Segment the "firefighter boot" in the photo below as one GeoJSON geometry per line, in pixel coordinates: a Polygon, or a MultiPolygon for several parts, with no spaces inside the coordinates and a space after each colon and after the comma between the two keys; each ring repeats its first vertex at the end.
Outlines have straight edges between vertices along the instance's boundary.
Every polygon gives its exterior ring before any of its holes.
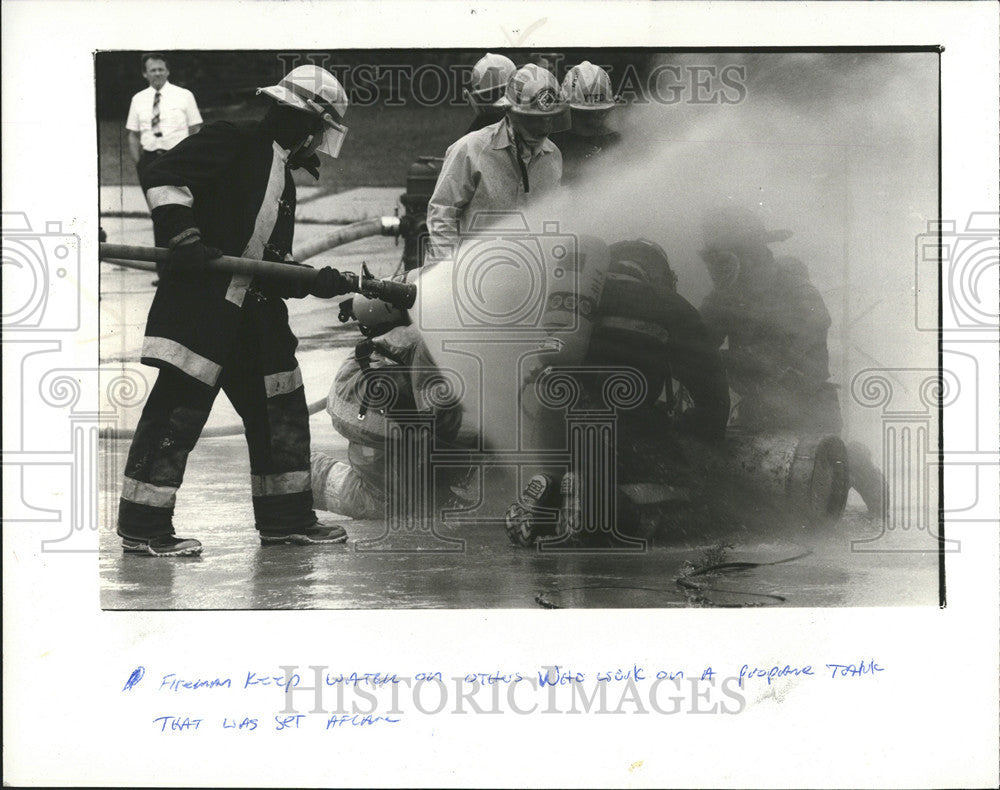
{"type": "Polygon", "coordinates": [[[528,482],[518,501],[509,507],[505,515],[505,529],[511,542],[522,547],[532,547],[539,537],[553,533],[556,526],[556,511],[554,507],[557,491],[554,480],[549,475],[536,474],[528,482]]]}
{"type": "Polygon", "coordinates": [[[135,537],[124,534],[119,527],[117,534],[122,540],[123,553],[146,554],[159,557],[168,556],[192,556],[199,555],[202,550],[202,544],[194,539],[184,539],[172,534],[149,537],[135,537]]]}
{"type": "Polygon", "coordinates": [[[346,542],[348,537],[344,528],[336,524],[323,522],[318,519],[311,524],[304,527],[276,530],[260,529],[260,538],[262,546],[277,545],[302,545],[325,544],[337,544],[346,542]]]}

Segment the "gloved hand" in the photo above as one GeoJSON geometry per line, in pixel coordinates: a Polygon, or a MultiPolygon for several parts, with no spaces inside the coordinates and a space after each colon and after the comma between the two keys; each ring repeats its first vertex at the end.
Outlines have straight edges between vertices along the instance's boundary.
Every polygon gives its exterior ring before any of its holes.
{"type": "Polygon", "coordinates": [[[354,292],[358,286],[358,276],[352,273],[342,273],[331,267],[325,267],[318,272],[309,289],[311,295],[321,298],[332,298],[354,292]]]}
{"type": "Polygon", "coordinates": [[[207,262],[223,256],[221,250],[204,245],[199,238],[193,241],[179,244],[171,249],[168,260],[157,263],[157,272],[162,277],[178,274],[184,275],[197,273],[205,270],[207,262]]]}

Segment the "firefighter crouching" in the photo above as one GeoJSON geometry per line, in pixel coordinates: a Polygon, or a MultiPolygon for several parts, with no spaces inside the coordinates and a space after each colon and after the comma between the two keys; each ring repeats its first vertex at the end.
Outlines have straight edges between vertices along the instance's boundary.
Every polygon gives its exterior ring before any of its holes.
{"type": "MultiPolygon", "coordinates": [[[[676,292],[676,280],[663,249],[650,241],[636,240],[612,244],[608,250],[609,266],[593,320],[593,327],[582,362],[585,368],[631,368],[645,379],[645,399],[637,408],[622,410],[617,417],[616,473],[618,485],[618,526],[634,534],[643,510],[649,511],[681,499],[685,505],[698,498],[704,485],[694,459],[689,463],[677,438],[678,430],[711,445],[723,441],[729,412],[729,392],[721,359],[696,309],[676,292]],[[694,405],[682,413],[673,399],[673,378],[687,390],[694,405]]],[[[508,509],[505,519],[508,537],[517,545],[530,546],[544,536],[555,535],[577,542],[593,542],[609,536],[589,533],[581,522],[580,502],[587,497],[586,487],[605,483],[584,478],[572,467],[560,480],[557,473],[543,472],[531,478],[518,501],[508,509]]],[[[600,410],[603,382],[600,375],[580,376],[584,399],[600,410]]],[[[542,412],[534,418],[560,420],[559,414],[542,412]]],[[[554,437],[563,435],[558,429],[547,432],[554,437]]]]}
{"type": "Polygon", "coordinates": [[[172,517],[188,456],[196,444],[219,389],[224,390],[243,420],[251,463],[251,488],[255,522],[262,544],[343,542],[347,535],[341,527],[319,522],[313,510],[308,412],[284,299],[312,295],[327,299],[350,291],[355,282],[331,268],[321,269],[308,288],[206,269],[206,262],[222,254],[280,262],[290,258],[296,199],[292,170],[301,166],[318,178],[319,153],[336,158],[347,130],[342,124],[348,101],[341,84],[329,72],[311,65],[291,70],[278,84],[260,90],[273,101],[262,121],[210,124],[160,158],[146,171],[146,192],[158,245],[171,250],[148,316],[141,361],[160,370],[145,405],[127,459],[117,527],[125,551],[167,556],[200,554],[200,541],[175,536],[172,517]]]}
{"type": "MultiPolygon", "coordinates": [[[[337,371],[328,399],[327,411],[336,430],[348,440],[348,459],[345,463],[317,450],[312,453],[311,460],[314,502],[318,508],[358,519],[382,519],[386,515],[387,492],[386,468],[387,442],[392,441],[388,423],[399,413],[423,412],[434,416],[434,446],[440,447],[454,446],[458,438],[462,415],[460,403],[440,396],[441,377],[435,363],[405,311],[382,300],[356,296],[342,305],[342,319],[354,318],[366,336],[337,371]]],[[[455,481],[439,474],[436,481],[446,486],[455,481]]]]}
{"type": "MultiPolygon", "coordinates": [[[[740,396],[734,427],[756,434],[787,429],[802,434],[841,434],[842,424],[837,388],[830,380],[827,335],[832,322],[821,295],[811,282],[807,266],[795,257],[775,257],[769,245],[787,240],[793,234],[787,230],[768,231],[758,215],[737,206],[723,206],[706,213],[703,222],[704,249],[700,252],[714,285],[700,310],[717,346],[729,339],[724,359],[731,387],[740,396]]],[[[885,481],[873,463],[867,448],[856,442],[846,443],[851,486],[858,491],[872,515],[880,516],[885,506],[885,481]]]]}

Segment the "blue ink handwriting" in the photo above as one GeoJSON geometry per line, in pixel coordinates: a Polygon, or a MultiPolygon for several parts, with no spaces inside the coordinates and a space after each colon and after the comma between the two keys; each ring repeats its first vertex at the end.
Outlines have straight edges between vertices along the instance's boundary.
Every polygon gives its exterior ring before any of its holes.
{"type": "Polygon", "coordinates": [[[878,665],[874,659],[867,662],[862,661],[858,664],[833,664],[827,663],[826,666],[832,670],[831,679],[839,677],[857,677],[868,674],[873,675],[878,672],[882,672],[886,669],[878,665]]]}
{"type": "Polygon", "coordinates": [[[790,676],[797,676],[802,675],[811,676],[815,675],[810,664],[800,668],[787,665],[783,667],[774,666],[768,669],[750,668],[745,663],[741,669],[739,675],[739,684],[742,689],[744,679],[762,678],[766,678],[768,685],[772,684],[773,680],[790,676]]]}
{"type": "Polygon", "coordinates": [[[145,673],[145,668],[142,666],[138,666],[132,673],[122,689],[123,692],[129,691],[137,685],[142,679],[145,673]]]}

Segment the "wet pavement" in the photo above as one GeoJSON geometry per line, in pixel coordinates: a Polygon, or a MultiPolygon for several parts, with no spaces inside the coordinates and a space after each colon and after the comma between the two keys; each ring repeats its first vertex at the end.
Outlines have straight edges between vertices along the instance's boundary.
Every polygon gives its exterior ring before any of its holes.
{"type": "MultiPolygon", "coordinates": [[[[204,439],[192,454],[175,516],[178,534],[202,540],[205,550],[200,558],[158,558],[123,554],[109,522],[101,535],[102,608],[115,609],[496,608],[751,606],[842,606],[935,605],[937,601],[937,561],[934,552],[898,553],[852,552],[852,540],[872,539],[880,530],[856,506],[835,526],[819,534],[786,528],[782,532],[742,529],[713,533],[706,542],[655,540],[643,552],[549,553],[513,547],[499,524],[449,524],[439,528],[440,537],[464,540],[461,552],[426,535],[422,551],[398,551],[371,545],[386,532],[384,523],[335,518],[350,532],[346,546],[260,546],[254,530],[249,493],[249,465],[241,437],[204,439]]],[[[346,459],[346,442],[322,427],[324,414],[313,417],[314,446],[346,459]]],[[[104,443],[120,470],[127,442],[104,443]]]]}
{"type": "MultiPolygon", "coordinates": [[[[884,532],[853,495],[844,518],[836,525],[817,532],[786,525],[717,525],[699,539],[659,536],[640,552],[543,552],[513,547],[498,520],[472,523],[457,521],[438,526],[441,541],[425,534],[421,551],[390,551],[378,542],[385,524],[338,519],[351,535],[346,546],[260,547],[253,525],[249,491],[249,463],[242,435],[202,439],[191,456],[174,517],[177,533],[203,541],[205,553],[199,558],[158,558],[122,554],[114,529],[114,511],[129,440],[105,436],[101,441],[102,479],[101,600],[105,609],[493,608],[757,606],[866,606],[939,604],[938,556],[926,532],[884,532]],[[446,538],[465,542],[461,550],[440,551],[446,538]]],[[[155,373],[136,364],[145,316],[153,294],[153,275],[101,264],[101,358],[106,370],[126,366],[151,382],[155,373]]],[[[309,403],[324,399],[337,367],[360,335],[337,322],[335,301],[290,300],[291,323],[301,341],[299,357],[309,403]]],[[[309,262],[355,271],[363,258],[380,277],[395,271],[401,251],[390,238],[371,238],[325,253],[309,262]]],[[[113,243],[152,244],[149,220],[116,217],[102,220],[113,243]]],[[[321,410],[311,421],[314,448],[346,461],[347,446],[321,410]]],[[[240,422],[223,395],[219,397],[207,428],[221,433],[240,422]]],[[[141,407],[141,398],[133,406],[116,405],[119,430],[133,427],[141,407]]],[[[297,229],[300,241],[329,228],[309,225],[297,229]]]]}

